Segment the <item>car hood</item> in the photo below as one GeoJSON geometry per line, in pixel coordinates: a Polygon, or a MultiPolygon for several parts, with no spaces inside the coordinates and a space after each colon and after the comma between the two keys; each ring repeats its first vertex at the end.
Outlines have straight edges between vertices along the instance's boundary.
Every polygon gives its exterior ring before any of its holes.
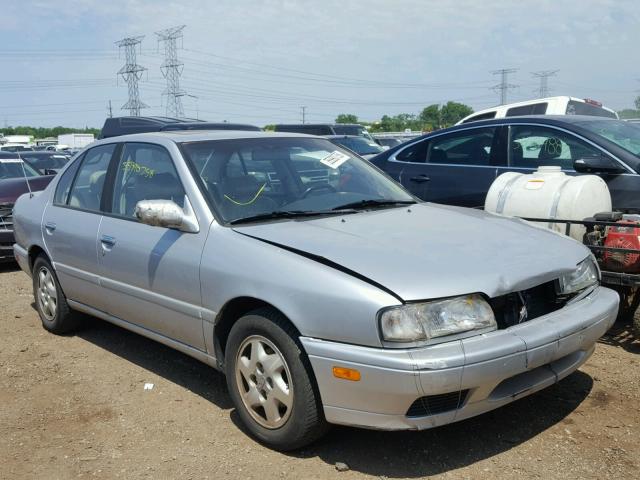
{"type": "MultiPolygon", "coordinates": [[[[589,253],[588,249],[574,240],[545,229],[529,225],[521,220],[503,217],[476,210],[432,204],[417,204],[409,207],[378,210],[348,215],[237,226],[235,231],[309,257],[385,288],[404,301],[436,298],[480,292],[492,297],[529,288],[554,279],[574,269],[589,253]]],[[[326,285],[320,288],[332,288],[326,285]]]]}
{"type": "Polygon", "coordinates": [[[0,179],[0,203],[14,203],[20,195],[29,192],[29,188],[32,192],[44,190],[46,187],[55,176],[39,176],[37,177],[29,177],[29,185],[25,179],[26,178],[18,178],[0,179]]]}

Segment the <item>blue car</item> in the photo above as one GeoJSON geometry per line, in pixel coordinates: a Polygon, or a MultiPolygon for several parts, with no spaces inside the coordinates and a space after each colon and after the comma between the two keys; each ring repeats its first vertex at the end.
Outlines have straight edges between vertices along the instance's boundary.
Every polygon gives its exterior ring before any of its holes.
{"type": "Polygon", "coordinates": [[[374,157],[370,161],[404,186],[417,197],[432,202],[478,208],[483,207],[486,195],[493,181],[502,173],[512,171],[531,173],[541,166],[559,166],[568,174],[597,174],[605,180],[611,193],[614,209],[628,213],[640,213],[640,125],[620,120],[599,117],[566,115],[562,116],[525,116],[473,122],[433,132],[392,148],[374,157]]]}

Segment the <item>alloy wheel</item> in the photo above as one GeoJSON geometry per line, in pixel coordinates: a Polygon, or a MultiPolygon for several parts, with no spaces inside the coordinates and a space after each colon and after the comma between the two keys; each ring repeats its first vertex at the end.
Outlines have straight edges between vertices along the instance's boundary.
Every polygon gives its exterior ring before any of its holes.
{"type": "Polygon", "coordinates": [[[238,350],[235,367],[236,384],[243,403],[248,412],[255,421],[262,426],[269,429],[276,429],[285,424],[291,414],[294,393],[291,374],[285,359],[273,342],[260,335],[254,335],[245,339],[238,350]]]}

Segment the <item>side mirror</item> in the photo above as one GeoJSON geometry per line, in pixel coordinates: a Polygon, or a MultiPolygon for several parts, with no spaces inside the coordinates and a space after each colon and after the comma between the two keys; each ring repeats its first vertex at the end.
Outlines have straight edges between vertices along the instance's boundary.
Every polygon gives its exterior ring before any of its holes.
{"type": "Polygon", "coordinates": [[[624,173],[626,170],[614,160],[605,156],[595,156],[591,157],[587,157],[576,159],[573,164],[575,172],[584,173],[624,173]]]}
{"type": "Polygon", "coordinates": [[[170,200],[145,200],[139,201],[136,205],[134,213],[136,217],[141,223],[152,226],[156,226],[178,230],[189,233],[198,233],[199,227],[196,218],[188,199],[185,195],[184,203],[185,207],[181,208],[174,202],[170,200]]]}

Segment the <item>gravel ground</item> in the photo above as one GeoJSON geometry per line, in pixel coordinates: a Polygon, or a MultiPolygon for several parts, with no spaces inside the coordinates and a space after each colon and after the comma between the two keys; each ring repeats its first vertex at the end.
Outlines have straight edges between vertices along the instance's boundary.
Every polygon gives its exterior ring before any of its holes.
{"type": "Polygon", "coordinates": [[[424,432],[379,432],[337,427],[319,443],[295,453],[281,454],[263,447],[242,432],[227,393],[223,376],[205,365],[161,345],[104,322],[88,318],[86,328],[71,336],[54,336],[44,331],[34,309],[30,278],[10,266],[0,269],[0,478],[204,478],[297,479],[414,478],[429,477],[459,479],[605,478],[640,479],[640,342],[632,340],[625,327],[617,325],[599,344],[591,360],[579,371],[550,388],[498,410],[470,420],[424,432]],[[336,462],[346,463],[348,471],[337,471],[336,462]],[[145,383],[154,383],[152,390],[144,390],[145,383]]]}

